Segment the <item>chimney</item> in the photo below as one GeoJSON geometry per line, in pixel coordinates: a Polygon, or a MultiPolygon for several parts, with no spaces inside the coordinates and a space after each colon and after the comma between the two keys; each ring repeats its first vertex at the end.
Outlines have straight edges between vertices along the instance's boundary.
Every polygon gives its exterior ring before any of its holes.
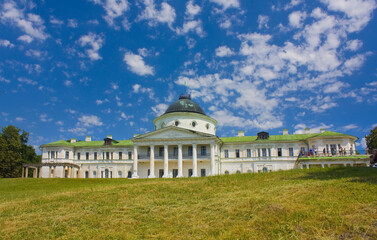
{"type": "Polygon", "coordinates": [[[86,136],[85,139],[86,142],[90,142],[91,140],[91,136],[86,136]]]}
{"type": "Polygon", "coordinates": [[[112,135],[107,135],[107,138],[112,139],[112,135]]]}
{"type": "Polygon", "coordinates": [[[240,130],[239,132],[238,130],[238,135],[236,136],[240,137],[244,137],[245,136],[244,131],[245,130],[240,130]]]}
{"type": "Polygon", "coordinates": [[[76,138],[71,138],[70,142],[73,143],[77,142],[76,141],[76,138]]]}
{"type": "Polygon", "coordinates": [[[288,135],[288,130],[289,129],[285,128],[283,130],[283,135],[288,135]]]}
{"type": "Polygon", "coordinates": [[[305,128],[305,134],[310,134],[310,128],[305,128]]]}
{"type": "Polygon", "coordinates": [[[321,128],[320,131],[320,133],[324,133],[326,131],[325,128],[321,128]]]}

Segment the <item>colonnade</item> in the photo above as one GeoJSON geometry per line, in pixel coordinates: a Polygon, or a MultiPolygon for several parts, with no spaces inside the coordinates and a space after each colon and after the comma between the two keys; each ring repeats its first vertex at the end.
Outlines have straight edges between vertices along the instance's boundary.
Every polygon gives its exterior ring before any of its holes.
{"type": "Polygon", "coordinates": [[[28,178],[29,169],[33,169],[33,178],[42,178],[42,168],[44,167],[48,167],[48,178],[55,178],[56,176],[57,167],[62,167],[62,175],[59,177],[66,178],[74,178],[75,176],[75,168],[79,168],[76,166],[64,166],[60,165],[54,166],[47,166],[40,164],[37,164],[33,165],[27,165],[22,167],[22,178],[28,178]],[[66,173],[67,170],[67,175],[66,173]]]}
{"type": "MultiPolygon", "coordinates": [[[[192,171],[193,169],[192,177],[198,177],[197,158],[197,144],[192,144],[192,171]]],[[[151,147],[150,148],[150,172],[148,178],[154,178],[156,177],[154,173],[155,171],[155,157],[154,153],[155,145],[152,144],[147,146],[151,147]]],[[[168,151],[169,145],[165,143],[164,148],[164,171],[163,178],[169,178],[169,160],[168,151]]],[[[178,148],[178,173],[177,177],[183,177],[183,156],[182,152],[183,144],[177,144],[178,148]]],[[[134,150],[133,171],[132,178],[139,178],[138,173],[138,145],[134,144],[134,150]]],[[[210,144],[210,175],[215,175],[215,144],[210,144]]],[[[144,146],[146,145],[141,145],[144,146]]]]}

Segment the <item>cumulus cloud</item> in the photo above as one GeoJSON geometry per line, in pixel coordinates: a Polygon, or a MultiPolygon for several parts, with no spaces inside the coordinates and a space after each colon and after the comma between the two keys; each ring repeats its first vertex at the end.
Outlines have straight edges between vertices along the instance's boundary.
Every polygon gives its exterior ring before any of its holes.
{"type": "Polygon", "coordinates": [[[126,52],[124,56],[124,61],[127,65],[129,70],[141,76],[152,75],[154,75],[154,68],[150,66],[146,65],[143,59],[140,55],[134,54],[130,52],[126,52]]]}
{"type": "MultiPolygon", "coordinates": [[[[110,26],[116,27],[114,23],[114,20],[123,16],[129,9],[129,4],[127,0],[92,0],[93,3],[100,5],[103,7],[106,13],[107,14],[103,16],[103,18],[107,23],[110,26]]],[[[127,20],[126,16],[122,21],[127,20]]],[[[129,28],[129,27],[127,24],[127,28],[129,28]]],[[[128,20],[127,23],[128,24],[128,20]]]]}
{"type": "Polygon", "coordinates": [[[37,40],[43,41],[47,39],[48,35],[45,30],[44,22],[40,16],[32,13],[25,13],[27,7],[19,8],[14,1],[10,0],[5,2],[1,5],[0,18],[1,22],[15,26],[28,35],[34,39],[39,39],[37,40]]]}
{"type": "Polygon", "coordinates": [[[306,13],[304,12],[298,11],[294,11],[296,12],[292,12],[289,16],[289,24],[293,27],[299,28],[300,27],[303,25],[303,21],[304,21],[306,17],[306,13]]]}
{"type": "Polygon", "coordinates": [[[310,133],[320,133],[321,129],[323,129],[327,130],[333,127],[333,124],[328,125],[323,123],[322,122],[319,126],[313,125],[309,125],[309,126],[305,124],[301,123],[294,126],[295,131],[294,134],[305,134],[305,128],[309,128],[310,133]]]}
{"type": "Polygon", "coordinates": [[[156,106],[152,107],[152,110],[155,114],[155,116],[159,116],[165,113],[165,112],[168,107],[168,105],[163,103],[159,103],[161,104],[157,104],[156,106]]]}
{"type": "Polygon", "coordinates": [[[53,120],[53,119],[48,117],[47,114],[43,113],[45,114],[41,114],[40,116],[40,120],[43,122],[49,122],[53,120]]]}
{"type": "Polygon", "coordinates": [[[102,46],[104,42],[104,38],[101,34],[89,33],[89,34],[81,36],[78,42],[82,48],[87,46],[90,48],[86,50],[87,57],[91,60],[94,61],[102,59],[103,58],[99,55],[99,51],[102,46]]]}
{"type": "Polygon", "coordinates": [[[139,20],[146,20],[148,21],[150,26],[154,26],[158,24],[159,23],[165,23],[169,25],[171,28],[176,16],[175,9],[167,3],[166,2],[162,2],[160,6],[160,10],[157,9],[154,0],[144,0],[145,9],[144,10],[139,16],[139,20]]]}
{"type": "Polygon", "coordinates": [[[348,131],[349,130],[358,128],[358,126],[354,124],[350,124],[345,126],[344,126],[341,128],[345,131],[348,131]]]}
{"type": "Polygon", "coordinates": [[[100,118],[94,115],[82,115],[82,116],[78,118],[78,121],[77,125],[79,126],[88,127],[98,126],[102,126],[103,124],[100,119],[100,118]]]}
{"type": "Polygon", "coordinates": [[[221,46],[219,47],[215,50],[216,56],[221,57],[231,56],[235,53],[228,47],[226,46],[221,46]]]}
{"type": "Polygon", "coordinates": [[[24,83],[30,85],[37,85],[37,82],[27,78],[21,77],[17,78],[17,79],[20,83],[24,83]]]}
{"type": "Polygon", "coordinates": [[[135,84],[132,86],[133,92],[134,93],[144,93],[148,94],[148,95],[150,99],[154,99],[154,92],[152,88],[148,88],[144,87],[139,84],[135,84]]]}
{"type": "Polygon", "coordinates": [[[0,47],[6,47],[13,48],[14,47],[14,43],[13,45],[9,40],[1,39],[0,40],[0,47]]]}
{"type": "Polygon", "coordinates": [[[210,0],[210,1],[215,3],[219,5],[225,10],[229,8],[239,8],[240,6],[239,0],[210,0]]]}
{"type": "Polygon", "coordinates": [[[194,2],[195,1],[191,0],[187,2],[186,6],[186,10],[185,12],[186,16],[187,16],[192,19],[194,17],[197,15],[201,12],[201,7],[198,5],[194,4],[194,2]]]}
{"type": "Polygon", "coordinates": [[[259,15],[258,18],[258,28],[260,29],[264,28],[268,28],[269,17],[264,15],[259,15]]]}
{"type": "Polygon", "coordinates": [[[33,40],[33,38],[28,35],[23,35],[19,37],[18,36],[17,40],[22,41],[26,43],[31,43],[33,40]]]}

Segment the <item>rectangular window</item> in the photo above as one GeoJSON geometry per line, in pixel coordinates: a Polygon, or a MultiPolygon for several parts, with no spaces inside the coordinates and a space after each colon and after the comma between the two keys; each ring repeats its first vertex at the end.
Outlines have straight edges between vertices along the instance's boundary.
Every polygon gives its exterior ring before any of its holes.
{"type": "Polygon", "coordinates": [[[282,148],[278,148],[277,152],[278,151],[277,153],[280,158],[282,155],[282,148]]]}
{"type": "Polygon", "coordinates": [[[258,157],[261,157],[260,149],[258,147],[258,157]]]}
{"type": "Polygon", "coordinates": [[[305,153],[306,152],[306,148],[305,147],[301,147],[300,151],[302,152],[300,153],[305,153]]]}
{"type": "Polygon", "coordinates": [[[89,160],[89,152],[86,152],[86,160],[89,160]]]}
{"type": "Polygon", "coordinates": [[[162,178],[164,174],[164,169],[159,169],[159,178],[162,178]]]}
{"type": "Polygon", "coordinates": [[[271,156],[271,149],[269,147],[268,152],[268,156],[271,156]]]}
{"type": "Polygon", "coordinates": [[[113,159],[113,152],[111,152],[111,159],[113,159]]]}
{"type": "Polygon", "coordinates": [[[294,156],[294,153],[293,148],[289,148],[289,156],[294,156]]]}
{"type": "Polygon", "coordinates": [[[201,169],[201,177],[205,177],[206,175],[206,169],[201,169]]]}
{"type": "Polygon", "coordinates": [[[98,157],[97,152],[94,152],[94,160],[97,160],[98,157]]]}
{"type": "Polygon", "coordinates": [[[263,148],[262,151],[262,156],[265,157],[267,156],[267,152],[265,148],[263,148]]]}
{"type": "Polygon", "coordinates": [[[251,156],[251,149],[247,149],[247,157],[250,158],[251,156]]]}
{"type": "Polygon", "coordinates": [[[119,152],[119,160],[123,159],[122,158],[122,152],[119,152]]]}
{"type": "Polygon", "coordinates": [[[173,156],[178,156],[178,147],[174,147],[173,152],[173,156]]]}
{"type": "Polygon", "coordinates": [[[225,158],[229,158],[229,150],[224,150],[224,152],[225,158]]]}
{"type": "Polygon", "coordinates": [[[50,155],[51,157],[50,152],[50,151],[48,151],[48,159],[50,159],[50,155]]]}
{"type": "Polygon", "coordinates": [[[206,156],[206,146],[201,146],[201,156],[206,156]]]}
{"type": "Polygon", "coordinates": [[[148,147],[147,156],[150,157],[151,149],[152,148],[148,147]]]}
{"type": "Polygon", "coordinates": [[[129,151],[128,154],[128,159],[131,160],[132,158],[132,152],[129,151]]]}
{"type": "Polygon", "coordinates": [[[188,169],[188,175],[190,178],[193,174],[193,169],[188,169]]]}
{"type": "Polygon", "coordinates": [[[54,160],[55,156],[55,151],[51,151],[51,158],[53,158],[54,160]]]}
{"type": "Polygon", "coordinates": [[[193,148],[194,147],[190,146],[188,148],[188,156],[193,156],[193,148]]]}
{"type": "Polygon", "coordinates": [[[110,153],[108,152],[106,152],[106,159],[110,159],[110,153]]]}
{"type": "Polygon", "coordinates": [[[160,157],[164,156],[164,147],[159,147],[159,155],[160,157]]]}
{"type": "Polygon", "coordinates": [[[236,149],[235,152],[236,158],[240,158],[240,154],[239,149],[236,149]]]}
{"type": "Polygon", "coordinates": [[[105,152],[102,152],[102,159],[105,159],[105,152]]]}
{"type": "Polygon", "coordinates": [[[69,159],[69,151],[66,151],[65,154],[65,159],[69,159]]]}
{"type": "Polygon", "coordinates": [[[81,153],[77,153],[77,160],[80,160],[81,156],[81,153]]]}
{"type": "Polygon", "coordinates": [[[148,169],[147,176],[150,176],[150,169],[148,169]]]}

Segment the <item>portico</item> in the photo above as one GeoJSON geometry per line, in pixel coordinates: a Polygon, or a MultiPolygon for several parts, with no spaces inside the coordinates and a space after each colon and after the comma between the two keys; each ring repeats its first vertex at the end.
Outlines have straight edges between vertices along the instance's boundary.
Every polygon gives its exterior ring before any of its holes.
{"type": "Polygon", "coordinates": [[[202,175],[198,173],[198,160],[200,161],[202,169],[206,169],[209,175],[215,175],[216,155],[217,144],[221,142],[216,136],[195,132],[171,126],[163,129],[141,135],[133,138],[134,144],[134,153],[133,178],[139,178],[142,171],[148,171],[148,178],[154,178],[159,175],[157,171],[163,170],[163,178],[180,177],[188,176],[189,177],[196,177],[202,175]],[[165,138],[166,133],[172,134],[172,131],[177,138],[165,138]],[[143,164],[144,168],[140,169],[139,163],[148,163],[148,165],[143,164]],[[145,170],[146,166],[150,168],[145,170]]]}

